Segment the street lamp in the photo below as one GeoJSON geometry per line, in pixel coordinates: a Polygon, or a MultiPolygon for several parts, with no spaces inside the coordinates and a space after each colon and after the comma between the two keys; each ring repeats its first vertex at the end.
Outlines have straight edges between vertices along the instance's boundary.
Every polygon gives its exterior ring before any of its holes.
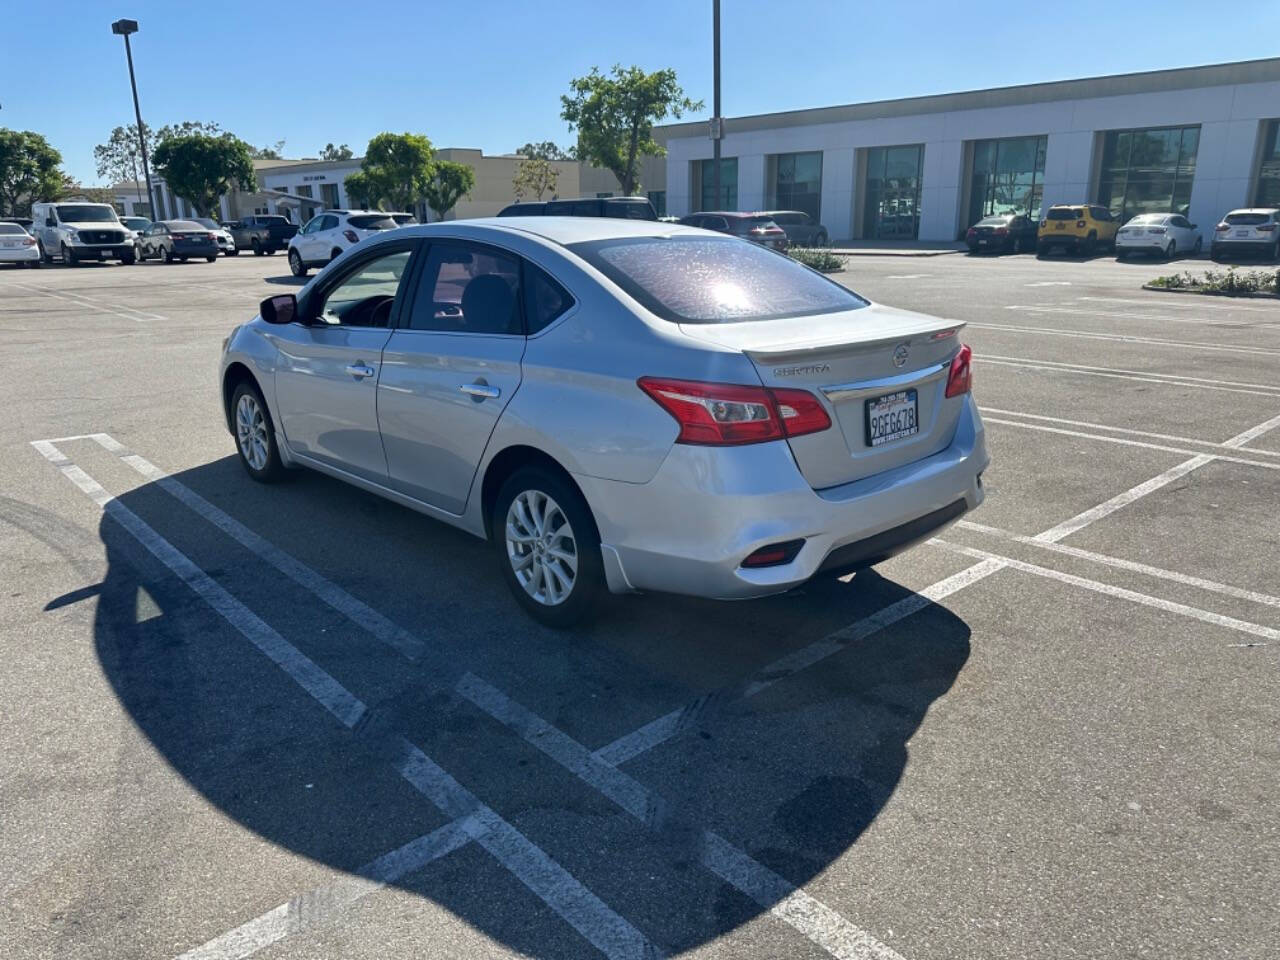
{"type": "Polygon", "coordinates": [[[156,199],[151,180],[144,128],[141,116],[130,46],[129,36],[138,31],[138,21],[121,19],[111,24],[113,34],[123,36],[125,45],[130,77],[140,148],[147,187],[148,199],[148,212],[153,215],[149,218],[155,220],[156,206],[156,199]]]}

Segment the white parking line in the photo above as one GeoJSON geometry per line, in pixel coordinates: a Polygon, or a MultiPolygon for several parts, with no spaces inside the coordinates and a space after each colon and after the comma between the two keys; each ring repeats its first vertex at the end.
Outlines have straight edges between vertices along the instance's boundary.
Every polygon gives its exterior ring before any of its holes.
{"type": "Polygon", "coordinates": [[[990,354],[975,355],[975,362],[1036,369],[1051,372],[1072,373],[1141,382],[1269,396],[1280,396],[1280,385],[1261,384],[1190,377],[1156,372],[1094,366],[1027,358],[1021,358],[990,354]]]}
{"type": "Polygon", "coordinates": [[[1017,326],[982,322],[969,322],[968,327],[1017,333],[1086,339],[1179,349],[1188,349],[1202,351],[1236,353],[1258,356],[1280,356],[1280,349],[1276,349],[1195,341],[1181,341],[1147,337],[1100,333],[1058,328],[1017,326]]]}
{"type": "MultiPolygon", "coordinates": [[[[1280,414],[1269,420],[1247,430],[1224,442],[1224,446],[1239,449],[1246,449],[1246,444],[1268,432],[1280,426],[1280,414]]],[[[1253,453],[1271,453],[1271,451],[1249,450],[1253,453]]]]}
{"type": "Polygon", "coordinates": [[[101,301],[65,290],[55,291],[27,284],[15,282],[13,285],[32,292],[84,306],[123,318],[143,322],[153,320],[167,320],[164,316],[143,311],[130,307],[101,301]]]}
{"type": "MultiPolygon", "coordinates": [[[[409,741],[395,738],[402,759],[394,767],[402,777],[450,817],[472,816],[478,825],[473,838],[565,921],[608,957],[624,960],[649,960],[659,954],[653,944],[520,832],[483,803],[409,741]]],[[[347,727],[353,727],[367,711],[365,704],[240,603],[158,533],[120,503],[48,441],[32,441],[32,445],[99,506],[200,596],[210,607],[262,651],[347,727]]]]}
{"type": "Polygon", "coordinates": [[[1229,328],[1255,328],[1272,324],[1245,321],[1233,322],[1194,317],[1126,312],[1092,310],[1075,306],[1031,305],[1006,305],[1003,309],[1035,314],[1050,315],[1058,314],[1121,320],[1135,320],[1165,323],[1181,323],[1229,328]]]}
{"type": "Polygon", "coordinates": [[[343,911],[369,895],[451,853],[472,841],[478,825],[474,818],[465,817],[453,821],[386,854],[359,868],[353,876],[343,878],[295,897],[250,921],[182,954],[177,960],[240,960],[296,933],[322,926],[335,920],[343,911]]]}
{"type": "MultiPolygon", "coordinates": [[[[985,417],[987,413],[1089,428],[1096,431],[1107,431],[1162,440],[1191,445],[1197,444],[1224,450],[1236,450],[1242,447],[1243,443],[1219,443],[1193,438],[1105,425],[1089,422],[991,407],[981,406],[980,411],[985,417]]],[[[1260,455],[1280,457],[1280,451],[1250,450],[1249,452],[1260,455]]],[[[1259,436],[1272,427],[1263,424],[1252,429],[1258,431],[1248,439],[1259,436]]],[[[1280,416],[1274,420],[1267,422],[1273,426],[1280,424],[1280,416]]]]}
{"type": "Polygon", "coordinates": [[[1096,563],[1113,568],[1125,570],[1259,604],[1280,608],[1280,597],[1270,595],[1154,566],[1055,542],[1040,540],[1035,537],[1017,534],[1011,531],[967,520],[961,518],[955,526],[1009,541],[1096,563]]]}
{"type": "Polygon", "coordinates": [[[933,537],[929,542],[968,557],[1002,562],[1008,567],[1019,570],[1109,596],[1130,601],[1139,604],[1274,641],[1280,640],[1280,630],[1134,591],[1007,557],[933,537]]]}
{"type": "Polygon", "coordinates": [[[1280,309],[1253,308],[1230,303],[1215,303],[1212,297],[1198,296],[1187,298],[1188,302],[1180,302],[1179,295],[1158,294],[1149,299],[1133,299],[1093,296],[1080,296],[1076,300],[1090,302],[1106,302],[1148,306],[1160,309],[1172,308],[1183,309],[1228,311],[1234,313],[1260,313],[1280,318],[1280,309]]]}
{"type": "Polygon", "coordinates": [[[1023,284],[1026,287],[1030,287],[1034,288],[1039,287],[1062,286],[1069,286],[1073,283],[1069,281],[1041,281],[1023,284]]]}
{"type": "MultiPolygon", "coordinates": [[[[862,960],[901,960],[900,955],[858,926],[796,887],[714,832],[701,829],[700,862],[712,872],[748,896],[835,957],[862,960]]],[[[662,798],[520,704],[472,674],[465,675],[455,688],[462,696],[512,730],[651,829],[661,830],[666,824],[666,805],[662,798]]]]}
{"type": "MultiPolygon", "coordinates": [[[[1211,459],[1250,465],[1268,469],[1280,469],[1280,462],[1272,462],[1225,454],[1207,454],[1191,449],[1074,430],[996,417],[984,417],[984,423],[1006,425],[1036,431],[1160,451],[1187,455],[1206,456],[1211,459]]],[[[1247,453],[1249,448],[1243,448],[1247,453]]]]}

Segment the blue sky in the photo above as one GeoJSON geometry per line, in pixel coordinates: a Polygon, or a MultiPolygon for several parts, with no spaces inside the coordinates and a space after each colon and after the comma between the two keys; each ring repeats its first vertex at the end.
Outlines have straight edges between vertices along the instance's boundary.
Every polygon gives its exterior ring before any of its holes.
{"type": "MultiPolygon", "coordinates": [[[[212,120],[256,145],[285,139],[285,156],[314,156],[327,141],[348,142],[359,156],[370,137],[383,130],[425,132],[437,146],[480,147],[487,153],[509,152],[528,140],[573,141],[559,114],[559,98],[573,76],[618,62],[654,69],[674,66],[688,95],[711,103],[711,0],[489,2],[474,5],[433,0],[326,0],[251,2],[228,0],[198,5],[170,0],[66,1],[6,3],[4,35],[0,40],[0,126],[41,132],[62,152],[66,169],[86,183],[97,183],[91,148],[133,117],[122,41],[110,33],[110,21],[125,16],[141,22],[133,47],[144,119],[153,127],[185,120],[212,120]]],[[[722,85],[725,116],[1280,55],[1280,4],[1272,0],[1161,0],[994,3],[722,0],[722,85]]]]}

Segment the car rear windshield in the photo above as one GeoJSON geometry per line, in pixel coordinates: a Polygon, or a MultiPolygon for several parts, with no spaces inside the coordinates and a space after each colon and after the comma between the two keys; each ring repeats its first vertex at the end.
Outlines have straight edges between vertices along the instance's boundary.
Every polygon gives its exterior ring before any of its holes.
{"type": "Polygon", "coordinates": [[[1004,226],[1009,224],[1013,220],[1012,216],[1000,215],[987,217],[978,222],[977,226],[1004,226]]]}
{"type": "Polygon", "coordinates": [[[656,216],[651,205],[645,201],[607,201],[604,206],[606,215],[611,217],[618,218],[642,220],[655,220],[656,216]]]}
{"type": "Polygon", "coordinates": [[[1134,217],[1130,222],[1135,224],[1152,223],[1158,223],[1163,222],[1170,216],[1167,214],[1142,214],[1134,217]]]}
{"type": "Polygon", "coordinates": [[[16,224],[0,222],[0,234],[20,234],[25,235],[26,231],[20,226],[16,224]]]}
{"type": "Polygon", "coordinates": [[[118,222],[117,214],[111,207],[99,205],[79,205],[61,204],[56,207],[59,220],[66,222],[118,222]]]}
{"type": "Polygon", "coordinates": [[[1051,208],[1047,213],[1046,218],[1049,220],[1077,220],[1083,218],[1083,210],[1080,208],[1051,208]]]}
{"type": "Polygon", "coordinates": [[[275,225],[288,224],[289,222],[285,217],[274,215],[258,215],[255,219],[259,222],[265,225],[275,225]]]}
{"type": "Polygon", "coordinates": [[[135,230],[139,230],[144,229],[151,224],[151,221],[142,217],[127,217],[121,219],[121,222],[130,229],[135,230]]]}
{"type": "Polygon", "coordinates": [[[166,222],[170,232],[207,232],[206,228],[196,222],[187,220],[174,220],[166,222]]]}
{"type": "Polygon", "coordinates": [[[1225,222],[1234,225],[1256,225],[1269,222],[1271,218],[1270,214],[1262,213],[1232,213],[1225,216],[1225,222]]]}
{"type": "Polygon", "coordinates": [[[357,215],[348,217],[348,223],[357,229],[368,230],[386,230],[396,228],[397,224],[395,220],[389,216],[383,215],[357,215]]]}
{"type": "Polygon", "coordinates": [[[837,312],[865,307],[867,302],[845,288],[789,258],[735,238],[687,237],[631,237],[572,244],[568,248],[599,270],[652,313],[668,321],[687,323],[725,323],[837,312]]]}

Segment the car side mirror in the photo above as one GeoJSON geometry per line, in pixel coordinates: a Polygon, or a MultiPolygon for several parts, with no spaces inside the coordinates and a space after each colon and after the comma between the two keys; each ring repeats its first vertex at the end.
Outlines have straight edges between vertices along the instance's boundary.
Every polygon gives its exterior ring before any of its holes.
{"type": "Polygon", "coordinates": [[[269,297],[260,302],[260,316],[265,322],[273,324],[288,324],[297,319],[298,305],[296,294],[282,294],[269,297]]]}
{"type": "Polygon", "coordinates": [[[45,220],[45,227],[56,227],[56,222],[53,217],[47,217],[45,220]]]}
{"type": "Polygon", "coordinates": [[[1194,223],[1191,223],[1190,226],[1191,229],[1198,229],[1198,225],[1194,223]]]}

